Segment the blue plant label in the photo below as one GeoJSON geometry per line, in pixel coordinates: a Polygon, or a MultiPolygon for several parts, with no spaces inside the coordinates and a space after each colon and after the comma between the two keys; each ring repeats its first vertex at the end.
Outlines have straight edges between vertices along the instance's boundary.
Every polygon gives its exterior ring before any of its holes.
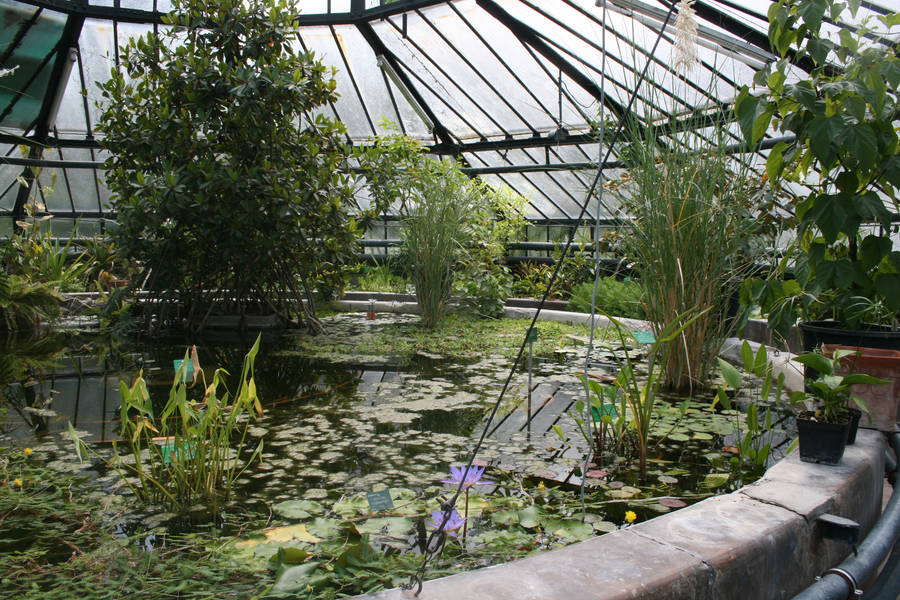
{"type": "Polygon", "coordinates": [[[366,496],[369,504],[370,510],[373,512],[383,511],[394,507],[389,489],[371,492],[367,492],[366,496]]]}
{"type": "Polygon", "coordinates": [[[655,342],[655,338],[652,332],[634,331],[632,334],[639,344],[651,344],[655,342]]]}
{"type": "Polygon", "coordinates": [[[595,422],[599,422],[603,416],[607,416],[613,418],[617,417],[617,412],[615,406],[612,404],[605,404],[601,407],[592,406],[591,408],[593,420],[595,422]]]}
{"type": "MultiPolygon", "coordinates": [[[[193,361],[188,360],[185,366],[185,370],[182,378],[182,382],[186,382],[193,379],[193,361]]],[[[174,368],[177,374],[178,371],[185,362],[183,359],[177,359],[173,361],[174,368]]]]}
{"type": "Polygon", "coordinates": [[[533,343],[537,341],[538,337],[538,328],[533,328],[528,331],[526,338],[526,343],[533,343]]]}

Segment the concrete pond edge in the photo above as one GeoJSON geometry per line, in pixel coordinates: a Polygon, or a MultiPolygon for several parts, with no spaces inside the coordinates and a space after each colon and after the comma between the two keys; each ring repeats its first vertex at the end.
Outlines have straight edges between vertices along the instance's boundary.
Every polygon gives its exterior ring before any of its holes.
{"type": "MultiPolygon", "coordinates": [[[[792,597],[813,583],[823,571],[840,563],[852,550],[846,543],[824,539],[818,517],[827,513],[851,519],[860,524],[862,537],[875,525],[881,513],[886,439],[879,431],[860,430],[855,444],[848,447],[839,466],[802,463],[795,452],[770,468],[761,479],[730,494],[709,498],[685,508],[586,541],[501,564],[425,582],[419,600],[532,600],[705,599],[767,600],[792,597]]],[[[802,384],[802,376],[790,362],[791,354],[783,352],[773,357],[786,374],[789,388],[802,384]]],[[[589,324],[591,315],[544,309],[542,319],[589,324]]],[[[409,302],[375,300],[375,312],[414,313],[418,307],[409,302]]],[[[406,600],[416,598],[410,590],[392,589],[357,599],[406,600]]],[[[333,303],[336,310],[368,311],[369,301],[344,301],[333,303]]],[[[535,308],[506,307],[507,318],[532,318],[535,308]]],[[[722,355],[738,353],[741,341],[735,338],[727,340],[722,355]]],[[[647,322],[623,319],[621,323],[634,330],[650,330],[647,322]]],[[[597,327],[610,324],[604,317],[595,317],[597,327]]]]}

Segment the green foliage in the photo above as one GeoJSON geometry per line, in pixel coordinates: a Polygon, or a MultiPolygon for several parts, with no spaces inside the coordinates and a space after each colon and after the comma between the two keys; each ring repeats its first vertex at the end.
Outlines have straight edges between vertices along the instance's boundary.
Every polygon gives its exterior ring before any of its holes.
{"type": "MultiPolygon", "coordinates": [[[[650,434],[652,425],[657,416],[657,407],[663,374],[662,370],[667,363],[667,355],[673,350],[673,342],[692,324],[702,317],[703,312],[690,317],[686,314],[677,315],[675,319],[658,332],[648,351],[649,359],[646,377],[640,380],[635,370],[635,364],[628,349],[629,339],[635,337],[623,325],[614,318],[607,315],[616,331],[622,348],[623,358],[616,355],[616,360],[619,364],[619,371],[613,385],[617,391],[611,396],[606,392],[597,395],[602,408],[606,398],[618,398],[621,407],[627,407],[628,415],[628,425],[636,434],[640,458],[639,466],[641,478],[645,477],[650,434]]],[[[622,416],[626,412],[620,408],[616,417],[622,416]]],[[[585,378],[584,383],[589,393],[590,384],[585,378]]],[[[612,421],[607,422],[621,429],[621,425],[616,426],[612,421]]]]}
{"type": "MultiPolygon", "coordinates": [[[[612,276],[599,278],[596,291],[595,304],[597,311],[623,318],[645,319],[645,314],[641,298],[642,290],[639,283],[631,279],[621,281],[612,276]]],[[[591,299],[594,292],[594,282],[584,282],[573,289],[567,309],[569,311],[589,313],[591,309],[591,299]]]]}
{"type": "Polygon", "coordinates": [[[378,265],[361,267],[361,275],[358,280],[358,289],[365,291],[369,291],[391,293],[406,293],[408,288],[408,281],[405,277],[395,274],[387,263],[378,265]]]}
{"type": "Polygon", "coordinates": [[[568,299],[578,285],[593,278],[593,263],[589,249],[586,244],[574,244],[564,257],[560,249],[554,250],[552,264],[529,262],[522,263],[517,269],[515,274],[514,291],[519,296],[531,298],[542,298],[549,288],[548,299],[568,299]],[[551,287],[551,280],[556,264],[561,261],[559,272],[551,287]]]}
{"type": "MultiPolygon", "coordinates": [[[[900,146],[895,120],[900,109],[900,59],[891,46],[865,39],[872,23],[864,22],[858,31],[841,30],[837,37],[821,29],[826,17],[839,22],[845,9],[855,15],[859,4],[825,0],[780,0],[769,7],[769,36],[773,47],[783,57],[773,66],[756,74],[755,82],[766,87],[766,95],[756,96],[746,85],[737,97],[736,112],[746,141],[756,144],[771,127],[796,137],[792,143],[781,142],[771,150],[765,167],[772,186],[804,184],[812,191],[796,202],[797,230],[792,260],[783,262],[776,276],[792,267],[798,281],[794,286],[779,281],[750,284],[744,294],[746,303],[758,302],[770,319],[770,325],[784,337],[796,318],[834,318],[855,329],[863,322],[889,323],[896,327],[900,316],[900,252],[895,251],[891,240],[892,222],[897,213],[897,189],[900,184],[900,146]],[[811,65],[808,78],[787,84],[795,62],[811,65]]],[[[880,30],[876,39],[889,39],[899,24],[897,13],[877,16],[880,30]]]]}
{"type": "Polygon", "coordinates": [[[757,222],[749,218],[753,191],[748,170],[726,150],[725,126],[714,128],[711,143],[689,132],[678,134],[665,146],[658,143],[658,133],[651,127],[633,133],[638,142],[629,146],[630,177],[613,188],[622,201],[624,226],[620,239],[623,252],[631,260],[643,288],[642,301],[646,316],[659,331],[684,312],[704,313],[684,330],[678,348],[669,353],[665,367],[664,383],[668,388],[686,390],[696,384],[704,385],[731,323],[727,316],[729,303],[736,294],[752,263],[747,251],[757,222]]]}
{"type": "Polygon", "coordinates": [[[427,328],[434,328],[445,313],[455,279],[460,276],[461,291],[475,298],[474,304],[479,313],[498,317],[508,293],[508,273],[501,263],[505,255],[505,244],[524,224],[519,214],[526,201],[509,190],[493,190],[481,182],[469,180],[454,162],[426,156],[419,142],[399,135],[377,137],[375,144],[359,153],[360,165],[377,206],[392,206],[401,216],[404,255],[422,314],[422,324],[427,328]]]}
{"type": "Polygon", "coordinates": [[[853,406],[868,414],[868,407],[863,399],[852,394],[851,386],[859,384],[868,385],[883,385],[891,382],[865,374],[841,374],[841,360],[856,353],[852,350],[846,349],[836,349],[831,352],[830,356],[818,351],[797,356],[794,360],[814,370],[816,374],[815,379],[806,382],[806,390],[792,392],[790,401],[795,404],[804,403],[808,401],[812,403],[816,418],[820,418],[827,422],[835,423],[844,422],[847,410],[853,406]]]}
{"type": "MultiPolygon", "coordinates": [[[[739,456],[732,460],[739,468],[742,462],[748,462],[757,467],[765,466],[771,450],[774,433],[773,428],[773,409],[779,406],[785,378],[783,372],[775,376],[773,364],[769,361],[766,347],[761,345],[755,354],[748,341],[744,341],[741,348],[743,370],[757,379],[749,399],[743,423],[736,412],[735,416],[736,446],[739,456]],[[765,411],[761,418],[760,409],[765,411]]],[[[745,387],[739,370],[719,357],[718,364],[725,383],[718,388],[713,407],[720,403],[726,410],[731,408],[731,398],[728,391],[736,394],[745,387]]]]}
{"type": "Polygon", "coordinates": [[[128,41],[122,49],[122,65],[102,86],[101,145],[111,153],[104,167],[119,218],[114,240],[128,258],[137,261],[149,275],[147,286],[151,291],[177,293],[179,301],[191,306],[189,321],[198,326],[223,289],[241,311],[256,301],[288,311],[278,292],[288,292],[299,302],[298,288],[310,303],[317,284],[341,285],[344,266],[353,262],[360,226],[349,214],[351,192],[345,163],[347,154],[340,137],[344,127],[316,110],[337,97],[332,72],[311,53],[298,49],[294,4],[280,0],[175,0],[173,15],[165,18],[174,25],[128,41]]]}
{"type": "MultiPolygon", "coordinates": [[[[253,375],[253,364],[260,345],[258,339],[245,357],[237,394],[232,398],[226,390],[223,394],[225,372],[217,368],[209,386],[203,379],[204,391],[201,401],[192,401],[188,396],[186,370],[188,362],[193,362],[195,378],[202,373],[195,351],[189,354],[177,372],[165,406],[157,415],[146,384],[140,373],[131,387],[120,381],[122,438],[128,450],[128,459],[118,454],[118,443],[113,446],[114,456],[112,464],[138,496],[149,501],[161,501],[173,508],[186,508],[198,502],[217,503],[220,495],[226,498],[235,479],[263,451],[261,443],[248,459],[243,457],[248,428],[254,416],[262,412],[253,375]],[[128,473],[137,476],[138,485],[131,485],[128,473]]],[[[70,433],[79,457],[92,450],[77,437],[70,424],[70,433]]]]}
{"type": "Polygon", "coordinates": [[[34,283],[25,278],[18,275],[10,275],[0,272],[0,313],[2,317],[0,321],[0,331],[23,331],[32,330],[42,323],[53,319],[60,315],[63,298],[52,283],[34,283]]]}
{"type": "MultiPolygon", "coordinates": [[[[0,561],[0,576],[4,596],[21,600],[66,600],[80,597],[95,600],[114,600],[125,597],[176,598],[198,597],[247,598],[263,591],[270,578],[263,572],[255,571],[222,550],[222,541],[208,533],[173,535],[158,531],[150,537],[145,531],[134,537],[121,537],[121,503],[104,491],[93,488],[85,476],[65,474],[45,466],[39,451],[27,458],[21,448],[0,448],[0,561]],[[119,530],[115,536],[110,532],[114,526],[119,530]],[[153,550],[146,550],[148,543],[153,543],[153,550]]],[[[247,519],[244,526],[253,526],[254,521],[247,519]]]]}

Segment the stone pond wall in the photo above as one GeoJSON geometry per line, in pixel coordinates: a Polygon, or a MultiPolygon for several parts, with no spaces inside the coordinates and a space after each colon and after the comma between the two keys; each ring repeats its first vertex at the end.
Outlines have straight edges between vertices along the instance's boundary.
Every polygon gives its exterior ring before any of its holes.
{"type": "MultiPolygon", "coordinates": [[[[426,582],[420,600],[607,600],[618,599],[769,600],[789,598],[810,585],[824,570],[840,563],[850,552],[848,545],[823,539],[816,518],[826,512],[858,521],[866,534],[877,520],[881,512],[885,440],[880,432],[861,429],[855,445],[848,447],[840,465],[831,467],[800,462],[795,453],[769,469],[763,478],[731,494],[708,499],[688,507],[609,534],[516,561],[426,582]]],[[[367,598],[386,600],[411,599],[413,593],[394,589],[367,598]]]]}
{"type": "MultiPolygon", "coordinates": [[[[824,539],[816,517],[828,513],[860,522],[863,538],[881,515],[886,437],[877,431],[860,430],[855,445],[848,447],[839,466],[826,466],[800,462],[796,452],[770,468],[760,480],[728,495],[714,497],[634,526],[555,550],[507,563],[425,582],[419,600],[612,600],[640,598],[650,600],[772,600],[792,597],[813,583],[823,571],[840,563],[852,550],[845,544],[824,539]]],[[[775,369],[785,373],[789,390],[802,385],[802,374],[790,361],[791,353],[780,353],[775,369]]],[[[589,322],[590,316],[547,309],[541,318],[566,322],[589,322]]],[[[414,599],[412,592],[396,589],[358,598],[386,600],[414,599]]],[[[416,312],[407,302],[388,301],[377,303],[378,312],[416,312]]],[[[534,308],[506,307],[506,317],[530,318],[534,308]]],[[[722,354],[739,353],[737,340],[729,340],[722,354]]],[[[363,302],[344,302],[341,310],[363,310],[363,302]]],[[[638,330],[647,329],[647,323],[627,320],[626,326],[638,330]]],[[[603,317],[596,317],[598,327],[609,324],[603,317]]]]}

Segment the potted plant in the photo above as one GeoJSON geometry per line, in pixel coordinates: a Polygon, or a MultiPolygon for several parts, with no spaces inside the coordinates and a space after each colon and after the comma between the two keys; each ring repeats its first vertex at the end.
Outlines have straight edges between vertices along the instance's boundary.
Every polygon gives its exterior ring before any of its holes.
{"type": "Polygon", "coordinates": [[[793,359],[810,368],[817,374],[815,379],[806,381],[805,390],[792,392],[790,399],[792,404],[801,405],[805,408],[797,416],[800,459],[805,462],[811,462],[834,465],[840,461],[849,438],[851,426],[851,407],[868,414],[868,408],[864,400],[852,393],[851,386],[859,384],[882,384],[887,382],[862,373],[840,374],[842,359],[854,353],[850,349],[834,349],[830,356],[818,351],[797,356],[793,359]]]}
{"type": "MultiPolygon", "coordinates": [[[[900,253],[893,246],[891,226],[897,215],[897,190],[900,184],[900,142],[894,122],[900,108],[900,59],[884,42],[900,24],[897,14],[877,15],[872,22],[862,21],[854,34],[845,29],[834,36],[824,16],[839,24],[846,9],[855,20],[858,4],[827,0],[812,3],[799,0],[778,0],[769,10],[771,46],[783,59],[757,73],[754,82],[767,88],[761,96],[744,87],[736,100],[735,111],[746,139],[755,146],[772,127],[789,140],[776,143],[767,156],[766,176],[776,191],[780,183],[794,191],[794,242],[770,279],[746,281],[741,293],[744,306],[758,305],[767,316],[771,330],[786,340],[790,328],[800,318],[807,351],[823,343],[900,349],[900,253]],[[875,24],[879,35],[865,36],[875,24]],[[809,76],[798,81],[796,75],[804,70],[809,76]],[[796,196],[796,190],[806,188],[809,194],[796,196]]],[[[773,193],[778,202],[785,198],[773,193]]]]}

